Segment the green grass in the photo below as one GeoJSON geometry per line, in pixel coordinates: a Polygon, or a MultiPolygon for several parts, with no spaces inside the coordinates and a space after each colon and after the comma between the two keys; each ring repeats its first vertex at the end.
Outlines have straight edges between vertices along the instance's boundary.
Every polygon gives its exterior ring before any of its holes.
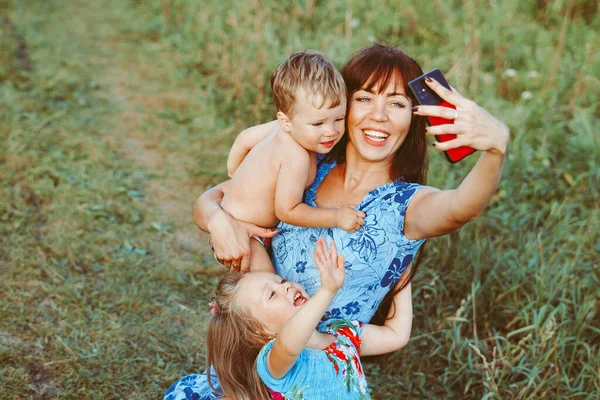
{"type": "MultiPolygon", "coordinates": [[[[0,273],[0,398],[158,398],[177,377],[203,370],[207,304],[218,278],[206,245],[189,245],[193,197],[226,177],[224,160],[238,130],[274,117],[267,79],[275,65],[291,51],[308,47],[323,51],[340,66],[351,53],[375,39],[398,44],[427,68],[442,68],[457,88],[506,122],[513,134],[500,189],[482,217],[453,234],[430,241],[413,286],[415,315],[411,343],[381,363],[366,365],[374,398],[555,398],[597,399],[600,394],[600,224],[599,111],[600,79],[598,4],[590,0],[408,2],[384,1],[368,6],[363,1],[276,3],[238,1],[208,2],[185,0],[9,1],[0,6],[0,273]]],[[[450,167],[441,156],[432,152],[429,181],[434,187],[455,188],[475,160],[450,167]]],[[[200,243],[206,236],[194,236],[192,243],[200,243]]]]}

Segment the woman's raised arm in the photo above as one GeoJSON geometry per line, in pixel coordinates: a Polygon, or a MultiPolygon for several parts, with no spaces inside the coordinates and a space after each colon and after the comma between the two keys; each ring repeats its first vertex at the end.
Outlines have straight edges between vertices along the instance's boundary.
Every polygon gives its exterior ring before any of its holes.
{"type": "Polygon", "coordinates": [[[455,121],[451,124],[427,127],[427,135],[456,134],[457,138],[446,142],[433,143],[438,150],[443,151],[462,146],[469,146],[483,152],[479,160],[457,189],[449,190],[424,189],[417,193],[407,209],[405,224],[405,233],[411,240],[444,235],[475,219],[483,212],[497,188],[501,176],[503,163],[509,140],[510,134],[508,127],[475,103],[456,92],[447,89],[434,80],[427,83],[446,101],[456,106],[456,110],[439,106],[419,106],[414,114],[424,116],[436,116],[455,121]]]}

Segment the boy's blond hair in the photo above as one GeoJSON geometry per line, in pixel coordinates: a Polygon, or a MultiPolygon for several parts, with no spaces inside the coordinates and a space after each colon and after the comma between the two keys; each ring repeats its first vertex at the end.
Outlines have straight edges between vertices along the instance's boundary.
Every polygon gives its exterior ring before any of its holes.
{"type": "Polygon", "coordinates": [[[295,51],[277,66],[271,77],[271,85],[274,101],[277,109],[290,117],[293,112],[293,106],[296,100],[295,96],[298,88],[302,87],[311,97],[312,101],[320,101],[320,104],[312,104],[319,109],[327,104],[332,108],[338,106],[347,94],[347,89],[341,74],[329,59],[319,52],[313,51],[295,51]]]}

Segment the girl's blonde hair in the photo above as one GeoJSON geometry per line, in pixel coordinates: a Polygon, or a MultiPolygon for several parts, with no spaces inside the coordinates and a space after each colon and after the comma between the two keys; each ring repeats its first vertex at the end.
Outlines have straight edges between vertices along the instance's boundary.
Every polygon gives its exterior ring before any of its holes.
{"type": "Polygon", "coordinates": [[[245,305],[237,303],[236,294],[244,275],[240,273],[228,273],[218,284],[214,301],[214,314],[209,323],[207,339],[207,372],[209,384],[213,390],[210,374],[212,369],[216,373],[224,395],[237,400],[271,400],[269,391],[258,375],[256,367],[256,361],[261,348],[274,337],[266,332],[261,323],[252,316],[250,311],[245,305]]]}

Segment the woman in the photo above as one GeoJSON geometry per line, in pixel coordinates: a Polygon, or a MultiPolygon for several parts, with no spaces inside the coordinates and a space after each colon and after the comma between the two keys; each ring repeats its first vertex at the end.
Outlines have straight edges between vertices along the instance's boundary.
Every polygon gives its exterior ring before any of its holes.
{"type": "MultiPolygon", "coordinates": [[[[336,229],[300,228],[281,223],[272,243],[274,268],[282,278],[298,282],[311,294],[317,290],[318,272],[311,257],[316,241],[322,237],[337,241],[339,252],[346,257],[347,279],[325,317],[342,317],[369,322],[385,296],[405,272],[422,244],[427,238],[447,234],[479,216],[487,205],[498,184],[509,139],[509,131],[506,126],[473,102],[433,81],[426,83],[446,101],[456,106],[456,110],[434,106],[415,106],[415,100],[406,83],[422,74],[421,69],[413,59],[393,47],[376,44],[359,51],[347,63],[341,71],[348,89],[346,136],[327,157],[320,161],[316,179],[305,194],[305,203],[322,207],[340,207],[347,204],[357,204],[357,208],[366,213],[365,222],[361,230],[351,233],[336,229]],[[462,146],[470,146],[482,152],[480,159],[460,185],[455,190],[441,190],[424,186],[427,173],[427,152],[426,135],[448,134],[457,134],[456,140],[433,144],[440,152],[462,146]],[[425,128],[424,116],[434,116],[454,120],[454,124],[425,128]]],[[[194,209],[194,219],[199,228],[211,233],[216,256],[228,266],[236,269],[249,261],[250,236],[273,236],[266,230],[234,219],[218,206],[224,186],[219,185],[200,196],[194,209]]]]}

